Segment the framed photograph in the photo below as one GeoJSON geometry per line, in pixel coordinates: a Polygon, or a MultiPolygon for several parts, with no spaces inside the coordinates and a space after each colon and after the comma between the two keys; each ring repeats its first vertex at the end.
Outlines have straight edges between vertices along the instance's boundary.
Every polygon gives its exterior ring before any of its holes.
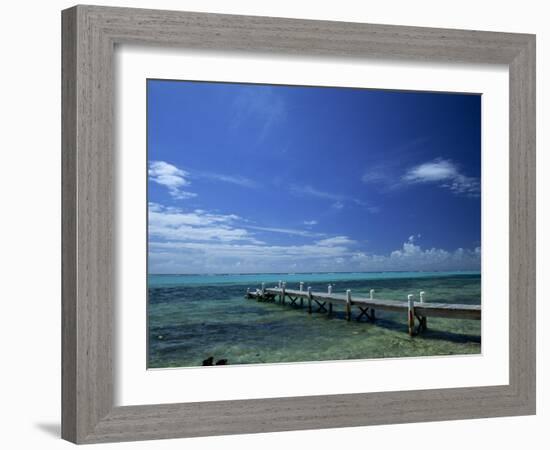
{"type": "Polygon", "coordinates": [[[66,440],[82,443],[202,436],[530,414],[535,414],[535,39],[534,35],[87,6],[76,6],[63,12],[63,343],[62,435],[66,440]]]}

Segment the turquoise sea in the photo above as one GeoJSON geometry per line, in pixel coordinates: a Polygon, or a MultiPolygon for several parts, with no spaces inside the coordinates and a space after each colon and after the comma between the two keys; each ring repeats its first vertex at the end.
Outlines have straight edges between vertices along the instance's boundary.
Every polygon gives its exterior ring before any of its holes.
{"type": "Polygon", "coordinates": [[[481,353],[481,321],[428,318],[428,331],[412,338],[407,335],[407,320],[404,314],[379,311],[375,323],[354,320],[346,322],[342,308],[335,305],[334,314],[330,317],[323,313],[308,314],[306,308],[283,306],[277,303],[258,302],[244,298],[247,288],[257,289],[263,281],[268,286],[275,286],[279,280],[286,281],[288,289],[297,288],[301,280],[315,291],[326,291],[328,284],[332,284],[334,293],[352,289],[352,294],[368,296],[370,289],[375,289],[377,298],[405,300],[410,292],[418,298],[418,291],[425,291],[425,301],[472,304],[481,304],[481,276],[479,272],[371,272],[367,273],[257,274],[169,275],[148,275],[148,367],[153,368],[201,366],[203,360],[211,356],[216,360],[225,359],[231,364],[277,363],[397,357],[406,357],[481,353]]]}

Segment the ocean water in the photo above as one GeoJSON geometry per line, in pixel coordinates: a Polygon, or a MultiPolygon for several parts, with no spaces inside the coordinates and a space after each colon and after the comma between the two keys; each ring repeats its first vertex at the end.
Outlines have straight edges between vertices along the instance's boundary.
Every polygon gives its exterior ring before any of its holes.
{"type": "Polygon", "coordinates": [[[369,295],[370,288],[376,290],[376,298],[405,300],[410,292],[418,299],[418,291],[425,291],[425,301],[471,304],[481,304],[481,277],[479,272],[387,272],[379,273],[249,274],[233,275],[148,275],[148,366],[152,368],[200,366],[203,360],[211,356],[216,360],[227,359],[229,364],[276,363],[427,356],[481,353],[481,321],[434,318],[428,318],[428,331],[414,337],[408,336],[406,314],[377,311],[377,320],[373,323],[365,321],[345,320],[343,307],[335,304],[333,316],[316,312],[308,315],[307,308],[284,306],[277,303],[261,302],[244,298],[247,288],[256,289],[264,281],[267,287],[276,285],[279,280],[287,281],[287,289],[298,289],[300,280],[315,291],[326,291],[328,283],[332,284],[334,293],[352,289],[352,295],[369,295]]]}

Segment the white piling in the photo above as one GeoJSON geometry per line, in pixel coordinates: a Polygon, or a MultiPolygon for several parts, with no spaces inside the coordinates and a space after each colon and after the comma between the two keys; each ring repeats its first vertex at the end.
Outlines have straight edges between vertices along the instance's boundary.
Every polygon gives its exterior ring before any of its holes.
{"type": "Polygon", "coordinates": [[[330,283],[328,286],[328,294],[332,294],[332,286],[330,283]]]}
{"type": "Polygon", "coordinates": [[[370,299],[372,300],[374,299],[374,295],[375,291],[376,290],[372,289],[370,291],[370,299]]]}
{"type": "Polygon", "coordinates": [[[420,291],[419,295],[420,299],[420,303],[424,303],[424,297],[425,293],[424,291],[420,291]]]}
{"type": "Polygon", "coordinates": [[[303,291],[304,283],[304,282],[300,282],[299,284],[300,288],[299,289],[301,293],[303,291]]]}
{"type": "Polygon", "coordinates": [[[262,297],[264,296],[265,292],[265,284],[263,281],[261,284],[261,289],[262,297]]]}

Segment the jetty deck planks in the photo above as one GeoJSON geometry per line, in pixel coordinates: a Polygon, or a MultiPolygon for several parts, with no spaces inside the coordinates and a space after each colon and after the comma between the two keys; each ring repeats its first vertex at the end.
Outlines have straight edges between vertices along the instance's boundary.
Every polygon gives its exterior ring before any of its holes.
{"type": "Polygon", "coordinates": [[[281,287],[267,288],[263,287],[254,291],[247,290],[246,297],[250,299],[278,301],[284,306],[287,296],[290,301],[289,305],[296,305],[296,301],[300,300],[301,307],[305,298],[308,302],[308,313],[312,312],[311,302],[316,302],[319,311],[332,313],[334,303],[345,306],[346,319],[350,321],[352,308],[356,307],[361,311],[357,317],[358,321],[364,315],[371,321],[375,321],[375,310],[407,313],[410,321],[412,316],[412,327],[409,327],[409,334],[413,335],[425,330],[427,326],[427,317],[439,317],[455,319],[481,320],[481,305],[475,305],[419,302],[379,299],[373,297],[351,296],[347,291],[345,295],[329,292],[314,292],[310,289],[306,290],[287,289],[285,283],[281,287]],[[418,319],[419,325],[415,330],[414,326],[414,318],[418,319]],[[326,306],[328,303],[328,311],[326,306]]]}

